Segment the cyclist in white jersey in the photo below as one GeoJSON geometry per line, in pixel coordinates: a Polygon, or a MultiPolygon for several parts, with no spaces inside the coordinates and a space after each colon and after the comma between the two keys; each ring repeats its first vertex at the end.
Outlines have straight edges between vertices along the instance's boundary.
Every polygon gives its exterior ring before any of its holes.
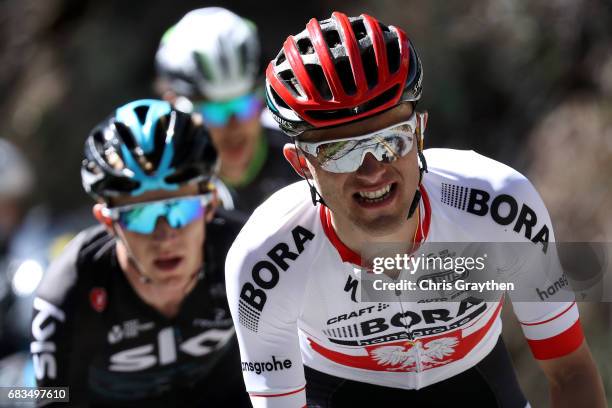
{"type": "Polygon", "coordinates": [[[414,250],[433,243],[513,242],[527,247],[521,268],[535,284],[526,289],[535,297],[551,284],[554,290],[537,303],[520,296],[512,305],[533,354],[548,377],[552,406],[605,406],[603,386],[582,332],[576,303],[559,289],[568,285],[554,254],[554,235],[549,215],[538,193],[524,176],[507,166],[468,150],[421,149],[427,115],[414,110],[421,95],[422,67],[415,48],[401,29],[383,24],[365,14],[352,18],[335,11],[329,20],[310,20],[303,32],[287,38],[281,51],[267,68],[266,96],[269,110],[294,143],[284,146],[284,156],[305,180],[280,190],[255,211],[230,249],[225,266],[228,297],[240,345],[243,375],[254,407],[323,407],[382,406],[399,402],[412,406],[458,405],[512,407],[529,406],[517,382],[501,336],[500,313],[504,297],[489,299],[466,297],[454,301],[433,298],[414,303],[398,297],[395,301],[363,299],[364,271],[371,267],[364,254],[379,244],[393,242],[414,250]],[[544,274],[544,261],[553,267],[544,274]]]}

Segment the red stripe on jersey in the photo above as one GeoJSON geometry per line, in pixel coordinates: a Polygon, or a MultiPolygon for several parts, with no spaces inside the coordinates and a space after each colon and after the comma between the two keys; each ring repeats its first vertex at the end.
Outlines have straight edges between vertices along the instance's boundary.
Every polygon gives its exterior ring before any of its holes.
{"type": "MultiPolygon", "coordinates": [[[[461,328],[464,330],[469,328],[477,324],[486,314],[487,313],[483,313],[482,315],[477,318],[474,322],[470,322],[467,326],[461,328]]],[[[502,308],[505,302],[505,292],[501,297],[494,313],[494,314],[498,312],[499,311],[497,310],[502,308]]]]}
{"type": "Polygon", "coordinates": [[[290,395],[303,391],[305,388],[305,386],[301,388],[290,392],[279,394],[263,394],[249,393],[250,396],[257,397],[278,397],[290,395]]]}
{"type": "MultiPolygon", "coordinates": [[[[360,255],[353,251],[342,242],[334,230],[331,220],[330,210],[324,206],[320,206],[320,217],[324,232],[327,237],[338,252],[343,262],[349,262],[355,265],[363,266],[360,255]]],[[[421,193],[424,209],[424,214],[420,223],[417,227],[417,231],[415,237],[415,243],[419,243],[425,240],[429,232],[431,217],[431,209],[428,195],[424,187],[420,184],[419,189],[421,193]]]]}
{"type": "Polygon", "coordinates": [[[424,213],[423,218],[420,224],[417,228],[417,234],[415,238],[414,243],[418,244],[422,242],[427,238],[429,231],[431,219],[431,210],[429,198],[424,186],[420,185],[419,189],[421,193],[424,209],[424,213]]]}
{"type": "Polygon", "coordinates": [[[531,340],[527,339],[529,345],[535,358],[539,360],[546,360],[561,357],[569,354],[576,350],[582,343],[584,339],[583,331],[579,319],[572,326],[565,331],[557,335],[547,339],[537,340],[531,340]]]}
{"type": "Polygon", "coordinates": [[[523,325],[528,326],[532,326],[544,324],[556,319],[564,314],[568,311],[575,305],[575,300],[571,305],[561,312],[553,317],[544,321],[531,323],[521,322],[523,321],[519,322],[523,325]]]}
{"type": "Polygon", "coordinates": [[[320,205],[320,216],[323,228],[324,231],[327,237],[338,252],[343,262],[349,262],[356,265],[361,265],[361,257],[359,255],[344,244],[337,235],[333,227],[331,220],[331,216],[327,207],[320,205]]]}

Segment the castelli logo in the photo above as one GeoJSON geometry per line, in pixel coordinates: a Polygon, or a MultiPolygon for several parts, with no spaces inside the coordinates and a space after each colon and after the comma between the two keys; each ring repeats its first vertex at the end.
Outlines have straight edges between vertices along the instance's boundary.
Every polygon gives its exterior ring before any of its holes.
{"type": "Polygon", "coordinates": [[[96,287],[91,290],[90,295],[90,301],[92,306],[95,311],[100,312],[104,311],[106,307],[107,303],[107,294],[105,288],[96,287]]]}

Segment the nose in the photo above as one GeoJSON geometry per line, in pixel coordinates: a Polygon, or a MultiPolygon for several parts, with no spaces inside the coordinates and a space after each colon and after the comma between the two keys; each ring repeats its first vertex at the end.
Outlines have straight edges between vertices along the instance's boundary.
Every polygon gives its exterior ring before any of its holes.
{"type": "Polygon", "coordinates": [[[385,171],[384,167],[384,163],[378,161],[374,155],[370,152],[367,152],[360,166],[356,172],[356,177],[361,180],[368,183],[375,183],[383,175],[385,171]]]}
{"type": "Polygon", "coordinates": [[[152,234],[154,239],[160,241],[169,240],[175,238],[178,234],[178,229],[172,228],[165,217],[160,217],[157,219],[155,228],[152,234]]]}
{"type": "Polygon", "coordinates": [[[231,114],[231,115],[228,120],[226,126],[229,129],[233,129],[239,127],[240,123],[239,119],[237,118],[236,114],[231,114]]]}

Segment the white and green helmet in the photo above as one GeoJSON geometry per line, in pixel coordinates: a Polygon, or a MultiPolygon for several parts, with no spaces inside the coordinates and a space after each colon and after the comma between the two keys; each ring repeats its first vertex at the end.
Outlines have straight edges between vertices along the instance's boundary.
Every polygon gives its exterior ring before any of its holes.
{"type": "Polygon", "coordinates": [[[169,81],[171,89],[179,95],[194,99],[204,99],[214,101],[225,101],[246,94],[254,88],[258,77],[260,48],[256,26],[250,21],[241,17],[230,11],[219,7],[209,7],[194,10],[188,13],[164,34],[156,55],[156,63],[159,76],[169,81]]]}
{"type": "Polygon", "coordinates": [[[0,197],[20,198],[30,194],[34,186],[34,171],[30,164],[22,153],[11,143],[7,139],[0,138],[0,197]]]}

